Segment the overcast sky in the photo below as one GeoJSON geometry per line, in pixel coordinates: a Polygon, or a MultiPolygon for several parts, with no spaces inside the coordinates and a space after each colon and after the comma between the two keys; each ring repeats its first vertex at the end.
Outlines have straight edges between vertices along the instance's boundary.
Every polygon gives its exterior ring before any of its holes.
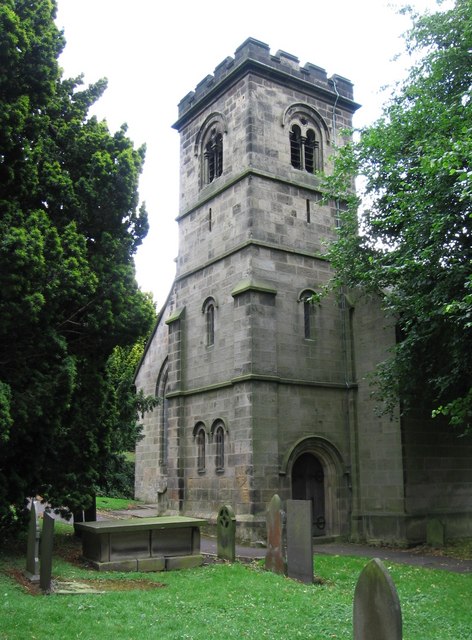
{"type": "MultiPolygon", "coordinates": [[[[174,258],[177,254],[177,222],[179,195],[179,135],[171,126],[177,119],[177,104],[190,91],[247,38],[252,37],[267,43],[273,53],[281,49],[298,57],[301,65],[310,62],[326,69],[329,75],[336,73],[350,79],[354,84],[354,99],[363,105],[355,117],[355,126],[368,124],[378,117],[383,100],[381,87],[402,78],[404,63],[392,59],[403,50],[401,35],[409,26],[408,18],[396,14],[397,4],[382,0],[299,0],[295,3],[272,0],[239,0],[231,3],[212,0],[182,0],[174,3],[155,0],[58,0],[57,24],[64,32],[67,43],[60,61],[67,78],[83,73],[87,84],[105,76],[109,87],[93,111],[98,117],[106,119],[112,133],[127,122],[129,135],[137,147],[145,142],[147,148],[145,168],[140,183],[140,198],[146,202],[151,229],[136,258],[137,278],[142,289],[152,292],[159,308],[164,303],[175,274],[174,258]]],[[[436,0],[410,0],[410,4],[421,11],[436,9],[436,0]]]]}

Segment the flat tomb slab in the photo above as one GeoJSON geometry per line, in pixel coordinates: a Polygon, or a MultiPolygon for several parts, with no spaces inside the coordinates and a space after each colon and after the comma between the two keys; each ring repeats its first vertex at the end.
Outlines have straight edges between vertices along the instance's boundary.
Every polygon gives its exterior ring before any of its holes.
{"type": "Polygon", "coordinates": [[[125,519],[103,520],[88,522],[78,523],[74,526],[80,531],[115,532],[121,530],[125,531],[142,529],[146,530],[155,529],[164,529],[181,528],[185,526],[195,526],[200,527],[207,524],[207,520],[182,516],[160,516],[148,518],[133,518],[125,519]]]}
{"type": "Polygon", "coordinates": [[[140,570],[154,571],[200,565],[203,561],[200,551],[200,527],[206,524],[206,520],[180,516],[164,516],[160,517],[79,523],[75,526],[81,534],[83,557],[97,570],[108,570],[133,571],[140,570]]]}

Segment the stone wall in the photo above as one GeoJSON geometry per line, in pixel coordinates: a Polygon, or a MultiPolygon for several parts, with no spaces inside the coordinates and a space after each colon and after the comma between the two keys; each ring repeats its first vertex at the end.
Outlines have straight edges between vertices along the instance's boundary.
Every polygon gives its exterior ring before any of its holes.
{"type": "Polygon", "coordinates": [[[360,520],[360,530],[369,541],[376,542],[380,540],[406,542],[403,464],[403,457],[399,410],[392,415],[383,413],[384,406],[378,404],[373,394],[375,388],[371,376],[377,364],[386,359],[395,339],[395,328],[392,320],[385,316],[377,298],[361,296],[354,304],[351,315],[354,344],[356,375],[358,383],[356,426],[353,436],[353,445],[356,451],[356,463],[352,473],[357,476],[354,484],[357,488],[353,509],[353,517],[360,520]]]}
{"type": "MultiPolygon", "coordinates": [[[[136,450],[135,494],[137,498],[153,503],[157,503],[160,496],[165,495],[167,484],[167,478],[159,462],[162,457],[162,419],[163,405],[160,405],[151,412],[146,414],[143,421],[143,438],[137,442],[136,450]]],[[[171,293],[160,314],[153,334],[150,338],[147,347],[136,376],[135,385],[147,395],[159,395],[160,391],[157,387],[159,379],[165,373],[164,368],[168,358],[169,347],[168,342],[168,328],[165,322],[174,312],[174,299],[171,293]]]]}
{"type": "Polygon", "coordinates": [[[440,417],[432,419],[419,406],[417,411],[410,413],[403,421],[403,434],[405,457],[406,511],[411,515],[409,523],[409,534],[411,539],[415,541],[426,539],[427,520],[433,518],[440,521],[444,527],[445,537],[449,539],[469,536],[472,529],[472,435],[463,436],[440,417]]]}

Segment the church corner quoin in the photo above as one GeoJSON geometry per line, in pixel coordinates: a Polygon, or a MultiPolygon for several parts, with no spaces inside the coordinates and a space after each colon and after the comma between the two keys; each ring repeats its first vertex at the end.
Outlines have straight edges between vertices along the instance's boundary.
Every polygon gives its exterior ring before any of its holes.
{"type": "Polygon", "coordinates": [[[330,171],[332,155],[357,108],[350,81],[340,76],[327,77],[326,71],[281,50],[272,55],[267,45],[250,37],[180,102],[175,129],[179,132],[181,145],[179,235],[176,279],[138,371],[135,384],[147,394],[155,393],[164,401],[145,417],[143,436],[136,451],[136,497],[158,504],[158,513],[199,516],[215,523],[220,506],[228,503],[235,511],[239,538],[255,541],[265,539],[266,510],[271,498],[312,500],[313,534],[318,538],[339,536],[379,543],[411,544],[425,540],[428,519],[440,519],[450,537],[471,534],[472,499],[467,489],[472,481],[472,446],[448,431],[416,417],[378,415],[367,376],[385,358],[396,337],[394,322],[383,314],[376,299],[351,295],[323,298],[320,304],[309,304],[309,299],[320,291],[333,275],[324,248],[336,232],[337,210],[335,203],[322,200],[320,173],[330,171]]]}

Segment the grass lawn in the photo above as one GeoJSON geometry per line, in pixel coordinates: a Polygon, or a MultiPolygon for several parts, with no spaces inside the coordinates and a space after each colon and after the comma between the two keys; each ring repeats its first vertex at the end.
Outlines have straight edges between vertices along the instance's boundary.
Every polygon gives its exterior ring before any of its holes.
{"type": "MultiPolygon", "coordinates": [[[[315,574],[323,580],[322,585],[305,585],[265,571],[257,564],[211,564],[196,569],[158,573],[99,573],[85,568],[77,561],[81,545],[72,537],[70,526],[56,523],[55,551],[53,575],[56,580],[94,580],[106,592],[98,594],[33,596],[11,574],[25,567],[24,545],[0,552],[0,640],[57,640],[78,638],[108,640],[164,640],[289,639],[322,640],[334,638],[347,640],[352,638],[352,603],[355,584],[360,572],[367,562],[366,558],[321,556],[315,557],[315,574]]],[[[387,566],[397,587],[402,607],[405,640],[472,640],[472,574],[457,574],[396,564],[387,566]]]]}
{"type": "Polygon", "coordinates": [[[96,501],[97,510],[103,511],[112,510],[122,510],[129,509],[138,508],[140,504],[144,504],[142,502],[135,500],[123,498],[116,498],[97,496],[96,501]]]}

